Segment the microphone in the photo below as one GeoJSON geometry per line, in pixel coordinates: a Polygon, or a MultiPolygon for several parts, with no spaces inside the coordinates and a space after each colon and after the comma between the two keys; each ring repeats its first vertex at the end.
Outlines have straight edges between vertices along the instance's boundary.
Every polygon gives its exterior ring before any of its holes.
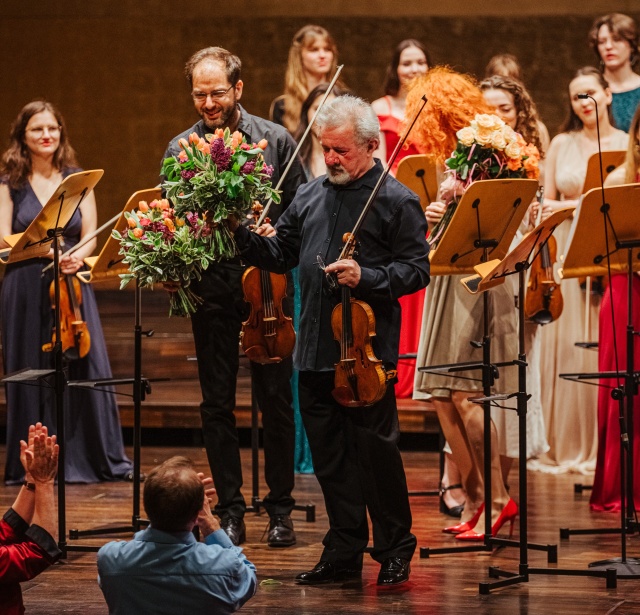
{"type": "Polygon", "coordinates": [[[602,206],[602,210],[603,214],[607,208],[605,201],[604,186],[603,159],[602,158],[601,142],[599,126],[599,120],[598,103],[592,96],[586,93],[580,93],[577,98],[583,100],[590,99],[594,102],[596,110],[596,118],[597,138],[598,144],[599,166],[601,182],[602,206]]]}

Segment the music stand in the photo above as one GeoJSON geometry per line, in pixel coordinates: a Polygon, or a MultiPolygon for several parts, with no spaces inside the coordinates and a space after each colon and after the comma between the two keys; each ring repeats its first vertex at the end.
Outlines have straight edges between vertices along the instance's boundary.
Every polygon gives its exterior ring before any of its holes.
{"type": "MultiPolygon", "coordinates": [[[[141,288],[136,278],[135,297],[134,356],[134,378],[110,379],[87,381],[71,381],[67,385],[111,392],[111,386],[129,384],[133,386],[132,396],[134,405],[133,445],[134,449],[133,472],[133,489],[132,520],[130,525],[88,530],[70,529],[69,538],[73,540],[83,537],[110,534],[116,534],[139,531],[142,526],[149,523],[140,516],[141,439],[141,404],[146,394],[151,392],[150,380],[142,377],[142,335],[149,337],[153,335],[153,331],[142,331],[141,322],[141,288]]],[[[91,256],[84,259],[85,264],[89,267],[89,271],[80,271],[75,275],[84,283],[99,283],[112,280],[118,276],[129,272],[129,268],[120,252],[120,242],[110,235],[98,256],[91,256]]],[[[150,201],[161,198],[160,189],[155,188],[135,192],[128,200],[114,228],[120,230],[126,226],[125,212],[135,209],[141,200],[150,201]]],[[[88,547],[84,550],[98,550],[98,547],[88,547]]]]}
{"type": "MultiPolygon", "coordinates": [[[[104,170],[90,170],[72,174],[64,178],[54,193],[24,233],[12,235],[4,238],[11,248],[0,251],[0,260],[4,265],[33,258],[45,257],[53,245],[53,258],[55,305],[54,316],[55,331],[60,332],[60,291],[59,240],[77,208],[102,177],[104,170]]],[[[55,392],[56,424],[57,439],[59,446],[58,485],[58,546],[65,557],[67,552],[66,533],[65,455],[64,395],[66,380],[63,364],[62,343],[59,334],[53,346],[54,370],[32,370],[28,368],[7,376],[1,381],[53,388],[55,392]],[[49,378],[54,375],[52,387],[49,378]]]]}
{"type": "Polygon", "coordinates": [[[570,207],[556,212],[530,232],[503,261],[495,261],[480,264],[474,268],[477,274],[461,280],[468,291],[474,294],[485,291],[503,282],[508,275],[518,274],[519,284],[518,300],[519,342],[518,361],[518,392],[505,395],[494,395],[486,399],[482,398],[473,401],[480,402],[494,402],[516,398],[519,430],[519,462],[518,467],[519,477],[520,537],[519,541],[494,538],[492,542],[501,546],[518,546],[520,551],[519,569],[517,573],[505,571],[493,566],[489,568],[489,576],[493,578],[505,577],[501,581],[479,583],[480,594],[488,594],[491,590],[523,582],[529,582],[529,574],[605,577],[608,589],[616,587],[616,571],[610,567],[605,570],[588,570],[536,568],[530,568],[528,564],[528,549],[548,551],[548,563],[557,563],[557,545],[539,545],[528,543],[528,506],[526,461],[527,449],[527,432],[526,425],[527,403],[530,396],[527,394],[526,367],[524,298],[525,294],[525,274],[531,263],[548,240],[559,224],[572,215],[574,208],[570,207]]]}
{"type": "MultiPolygon", "coordinates": [[[[594,153],[589,159],[587,165],[587,170],[584,184],[582,190],[582,195],[595,188],[601,189],[600,162],[598,153],[594,153]]],[[[603,180],[617,167],[624,163],[626,155],[626,151],[622,150],[602,151],[603,180]]]]}
{"type": "MultiPolygon", "coordinates": [[[[474,273],[474,266],[490,260],[502,260],[506,255],[510,244],[537,189],[537,181],[524,179],[478,181],[472,184],[463,195],[435,251],[430,254],[431,275],[451,275],[463,273],[474,273]]],[[[489,330],[489,312],[488,295],[485,291],[483,295],[483,337],[481,342],[471,341],[473,347],[482,349],[482,362],[475,361],[417,368],[422,372],[451,374],[464,371],[482,371],[483,398],[491,398],[491,389],[498,374],[498,368],[512,365],[514,362],[492,363],[489,330]]],[[[441,554],[463,552],[491,551],[495,543],[491,533],[492,526],[491,513],[492,492],[491,487],[491,402],[487,399],[482,402],[484,414],[484,494],[486,505],[484,540],[480,545],[432,549],[425,547],[420,548],[420,558],[427,558],[432,554],[441,554]]]]}
{"type": "MultiPolygon", "coordinates": [[[[592,190],[584,196],[568,238],[569,245],[561,277],[566,278],[588,275],[606,275],[610,273],[627,274],[628,289],[627,294],[628,316],[626,334],[626,361],[625,372],[574,373],[560,374],[562,378],[579,382],[614,379],[618,382],[611,392],[612,398],[618,401],[620,409],[620,471],[621,515],[619,528],[590,529],[576,529],[560,528],[560,538],[567,539],[572,534],[621,534],[621,558],[592,562],[591,567],[615,566],[620,578],[640,578],[640,560],[626,557],[626,535],[638,529],[635,517],[633,476],[634,398],[638,394],[637,379],[640,373],[635,371],[634,338],[638,333],[633,328],[633,273],[640,270],[640,218],[638,210],[628,205],[640,202],[640,183],[592,190]],[[604,233],[594,233],[593,229],[597,228],[604,222],[604,233]]],[[[615,334],[615,323],[611,324],[615,334]]]]}
{"type": "Polygon", "coordinates": [[[414,192],[419,196],[421,206],[423,210],[435,199],[438,192],[438,183],[436,165],[432,158],[421,154],[407,156],[399,162],[396,172],[396,179],[414,192]]]}

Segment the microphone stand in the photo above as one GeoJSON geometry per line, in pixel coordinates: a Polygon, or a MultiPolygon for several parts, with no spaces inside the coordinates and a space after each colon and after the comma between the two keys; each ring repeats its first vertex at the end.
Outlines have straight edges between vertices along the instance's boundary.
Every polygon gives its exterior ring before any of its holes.
{"type": "MultiPolygon", "coordinates": [[[[571,534],[621,534],[621,557],[593,562],[588,566],[592,568],[603,569],[615,567],[619,578],[640,578],[640,560],[627,557],[627,534],[637,532],[638,526],[635,517],[633,471],[633,426],[634,398],[639,391],[635,376],[634,337],[637,333],[633,329],[632,313],[633,309],[633,277],[632,254],[633,248],[640,246],[640,241],[629,241],[621,242],[616,239],[616,249],[626,249],[628,253],[627,274],[627,302],[628,316],[626,342],[626,371],[621,374],[618,363],[618,349],[616,339],[616,325],[613,301],[610,301],[615,365],[615,372],[613,376],[597,374],[598,378],[616,378],[617,386],[611,390],[611,397],[619,403],[620,448],[620,528],[576,529],[560,528],[560,539],[568,539],[571,534]]],[[[606,203],[598,108],[598,103],[591,95],[584,93],[577,95],[580,100],[590,99],[595,103],[602,204],[600,210],[603,215],[605,238],[607,244],[606,257],[609,279],[611,279],[611,252],[608,246],[608,230],[610,226],[615,238],[616,234],[608,214],[610,206],[606,203]]],[[[591,374],[570,374],[574,379],[583,380],[595,376],[591,374]]]]}

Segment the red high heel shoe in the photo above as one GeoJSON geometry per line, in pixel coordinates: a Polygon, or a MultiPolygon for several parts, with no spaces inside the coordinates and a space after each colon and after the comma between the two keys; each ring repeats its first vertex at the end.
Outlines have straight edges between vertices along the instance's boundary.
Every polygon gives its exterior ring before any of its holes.
{"type": "Polygon", "coordinates": [[[469,521],[444,528],[442,531],[444,533],[455,534],[459,534],[467,532],[473,530],[477,523],[484,509],[484,501],[480,506],[475,514],[469,521]]]}
{"type": "MultiPolygon", "coordinates": [[[[496,536],[504,524],[508,521],[510,521],[510,529],[509,538],[512,537],[514,525],[518,512],[518,507],[516,503],[513,499],[510,499],[501,512],[498,518],[492,526],[491,530],[492,536],[496,536]]],[[[470,530],[463,533],[458,534],[454,537],[459,540],[474,541],[484,541],[485,534],[470,530]]]]}

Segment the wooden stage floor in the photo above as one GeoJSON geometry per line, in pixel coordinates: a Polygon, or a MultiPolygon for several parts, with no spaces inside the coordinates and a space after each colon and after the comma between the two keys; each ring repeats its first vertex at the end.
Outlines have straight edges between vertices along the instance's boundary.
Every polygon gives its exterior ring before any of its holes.
{"type": "MultiPolygon", "coordinates": [[[[315,476],[297,476],[295,494],[299,504],[313,502],[318,506],[316,523],[307,523],[303,512],[294,512],[298,542],[294,548],[280,550],[268,549],[263,536],[268,518],[249,513],[246,518],[248,539],[245,549],[248,558],[256,564],[261,584],[256,595],[241,612],[259,614],[381,614],[385,613],[446,615],[472,612],[476,615],[614,614],[627,615],[640,613],[640,580],[619,580],[617,589],[606,589],[604,578],[532,576],[530,582],[498,590],[487,596],[478,594],[478,582],[489,580],[487,570],[489,565],[499,565],[509,570],[517,571],[518,549],[508,548],[492,552],[433,556],[427,559],[413,558],[411,582],[394,590],[378,590],[375,584],[378,565],[366,555],[362,582],[304,588],[293,583],[294,574],[313,566],[320,556],[322,537],[328,526],[322,498],[315,476]]],[[[618,515],[589,513],[588,495],[573,496],[573,483],[590,481],[571,475],[556,476],[530,472],[530,541],[559,545],[558,567],[584,569],[589,562],[620,555],[620,536],[572,536],[569,541],[559,541],[559,527],[616,527],[618,515]]],[[[107,610],[96,581],[95,553],[70,553],[68,559],[22,586],[28,615],[55,615],[65,613],[88,615],[106,614],[107,610]]],[[[127,524],[131,517],[131,483],[67,486],[67,528],[87,529],[112,523],[127,524]]],[[[436,497],[413,497],[414,530],[420,546],[436,547],[451,545],[454,539],[440,532],[449,519],[439,513],[436,497]]],[[[436,486],[438,461],[435,453],[409,452],[404,455],[410,490],[432,489],[436,486]]],[[[145,447],[142,452],[144,471],[174,454],[185,454],[191,457],[202,471],[207,471],[205,452],[199,448],[145,447]]],[[[14,500],[17,487],[1,487],[0,502],[3,512],[14,500]]],[[[250,498],[250,450],[242,450],[245,473],[245,497],[250,498]]],[[[530,565],[538,567],[547,567],[546,553],[530,551],[530,565]]],[[[629,557],[640,554],[640,542],[636,536],[629,538],[629,557]]],[[[99,545],[106,541],[92,539],[77,543],[99,545]]],[[[517,478],[511,480],[512,493],[517,493],[517,478]]],[[[0,463],[4,464],[4,447],[0,447],[0,463]]]]}

